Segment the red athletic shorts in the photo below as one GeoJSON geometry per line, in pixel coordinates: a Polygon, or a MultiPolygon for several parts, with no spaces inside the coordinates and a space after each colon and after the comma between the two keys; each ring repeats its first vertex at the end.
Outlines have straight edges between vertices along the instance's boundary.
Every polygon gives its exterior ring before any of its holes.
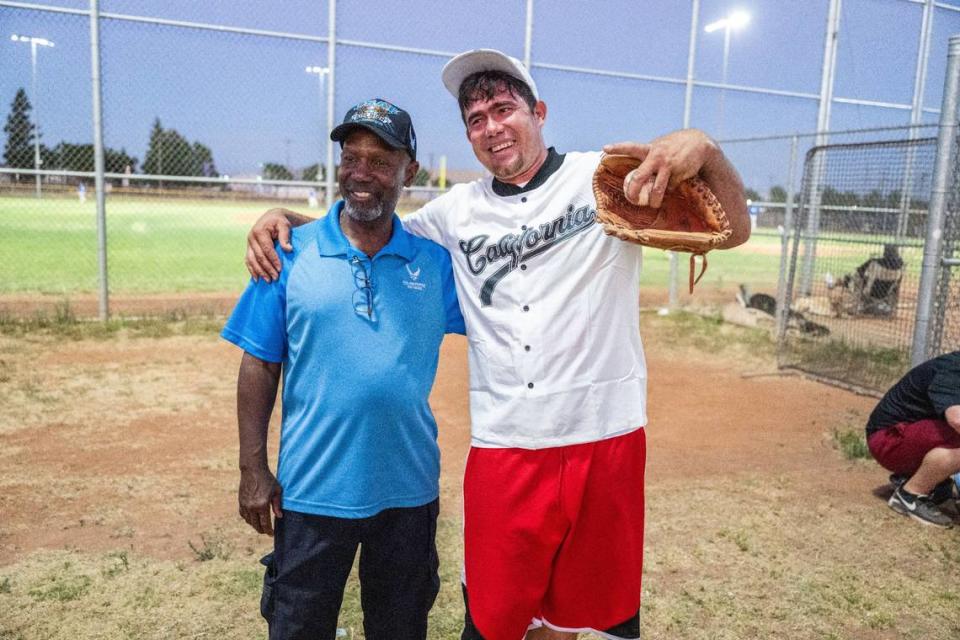
{"type": "Polygon", "coordinates": [[[934,448],[960,448],[960,434],[943,420],[927,419],[912,423],[901,423],[876,431],[868,437],[868,446],[872,455],[881,466],[895,473],[906,476],[911,476],[916,472],[927,453],[934,448]]]}
{"type": "Polygon", "coordinates": [[[536,450],[519,449],[471,448],[467,461],[464,484],[465,576],[468,620],[485,640],[520,640],[532,622],[565,631],[597,631],[609,638],[638,638],[643,550],[645,435],[643,428],[603,441],[536,450]]]}

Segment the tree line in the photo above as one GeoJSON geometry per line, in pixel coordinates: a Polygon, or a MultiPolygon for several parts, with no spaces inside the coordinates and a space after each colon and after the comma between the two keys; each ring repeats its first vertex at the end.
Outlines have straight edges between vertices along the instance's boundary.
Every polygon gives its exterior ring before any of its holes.
{"type": "MultiPolygon", "coordinates": [[[[6,135],[2,161],[6,167],[16,169],[34,169],[36,148],[39,147],[40,168],[47,170],[62,170],[84,172],[95,171],[94,145],[87,143],[73,143],[62,141],[51,147],[39,141],[39,133],[31,118],[32,106],[24,89],[20,87],[13,100],[3,130],[6,135]]],[[[210,147],[198,142],[190,142],[174,129],[165,129],[156,117],[150,132],[146,158],[140,167],[139,159],[120,149],[104,148],[105,171],[112,173],[136,173],[157,175],[219,177],[210,147]]]]}

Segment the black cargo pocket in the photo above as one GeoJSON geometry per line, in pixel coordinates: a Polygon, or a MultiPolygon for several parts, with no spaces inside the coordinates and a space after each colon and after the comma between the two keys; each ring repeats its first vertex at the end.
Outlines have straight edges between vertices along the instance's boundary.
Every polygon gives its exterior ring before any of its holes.
{"type": "Polygon", "coordinates": [[[272,619],[275,607],[275,586],[277,570],[275,564],[273,553],[269,553],[259,561],[266,568],[264,573],[263,586],[260,604],[260,611],[263,618],[269,623],[272,619]]]}

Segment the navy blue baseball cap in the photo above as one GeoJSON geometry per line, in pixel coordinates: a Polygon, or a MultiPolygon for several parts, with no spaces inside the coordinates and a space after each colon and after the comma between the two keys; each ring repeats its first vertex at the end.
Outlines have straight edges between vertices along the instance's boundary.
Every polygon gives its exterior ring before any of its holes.
{"type": "Polygon", "coordinates": [[[391,147],[406,151],[412,160],[416,160],[416,137],[410,114],[388,101],[378,98],[364,101],[352,107],[347,113],[342,123],[331,131],[330,140],[341,142],[341,148],[344,141],[356,128],[363,128],[375,134],[391,147]]]}

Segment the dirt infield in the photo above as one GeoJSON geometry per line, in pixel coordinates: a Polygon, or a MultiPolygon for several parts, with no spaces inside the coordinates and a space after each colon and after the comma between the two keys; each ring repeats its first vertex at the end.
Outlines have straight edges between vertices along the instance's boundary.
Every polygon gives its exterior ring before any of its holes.
{"type": "MultiPolygon", "coordinates": [[[[184,541],[226,525],[233,536],[247,537],[234,514],[235,451],[234,380],[240,353],[233,347],[212,337],[187,336],[165,339],[129,339],[57,343],[2,340],[6,394],[0,426],[0,458],[5,469],[0,504],[5,515],[0,534],[0,565],[35,549],[71,547],[104,551],[120,544],[166,558],[188,557],[191,551],[184,541]],[[10,474],[11,469],[29,469],[29,474],[10,474]]],[[[650,374],[649,480],[652,484],[679,479],[695,480],[738,471],[781,473],[804,471],[820,477],[840,462],[829,452],[823,429],[848,415],[853,423],[862,422],[871,401],[804,380],[774,375],[743,379],[744,367],[698,353],[695,360],[659,348],[656,339],[647,339],[650,374]],[[705,411],[705,407],[727,407],[732,397],[738,406],[761,408],[756,411],[705,411]],[[676,402],[697,381],[710,381],[697,389],[697,402],[676,402]],[[790,420],[778,419],[761,409],[775,407],[790,420]]],[[[444,344],[438,379],[431,400],[439,424],[443,451],[445,506],[449,513],[459,513],[459,480],[469,442],[465,341],[451,336],[444,344]]],[[[770,366],[756,359],[746,369],[773,374],[770,366]]],[[[848,486],[842,490],[862,494],[864,487],[848,486]]]]}
{"type": "MultiPolygon", "coordinates": [[[[253,637],[264,629],[255,612],[259,577],[255,558],[269,548],[269,539],[255,535],[236,515],[236,451],[234,383],[240,352],[210,333],[139,338],[124,332],[105,338],[73,340],[42,333],[0,338],[0,638],[111,637],[148,617],[152,626],[129,637],[253,637]]],[[[875,400],[775,371],[769,344],[742,329],[708,323],[691,338],[691,322],[646,313],[641,321],[649,368],[648,547],[644,589],[646,637],[712,638],[779,637],[802,638],[950,638],[960,631],[957,620],[942,627],[912,615],[912,607],[934,598],[934,610],[947,617],[960,608],[956,577],[960,562],[955,532],[928,531],[892,514],[882,502],[888,490],[885,474],[872,463],[846,461],[834,446],[834,430],[859,430],[875,400]],[[913,565],[901,568],[895,554],[867,552],[900,538],[913,565]],[[883,606],[893,592],[903,598],[905,611],[885,612],[883,606]]],[[[442,492],[443,518],[452,550],[443,558],[444,584],[430,638],[456,638],[460,479],[469,442],[465,340],[450,336],[445,342],[431,403],[438,419],[443,457],[442,492]]]]}

